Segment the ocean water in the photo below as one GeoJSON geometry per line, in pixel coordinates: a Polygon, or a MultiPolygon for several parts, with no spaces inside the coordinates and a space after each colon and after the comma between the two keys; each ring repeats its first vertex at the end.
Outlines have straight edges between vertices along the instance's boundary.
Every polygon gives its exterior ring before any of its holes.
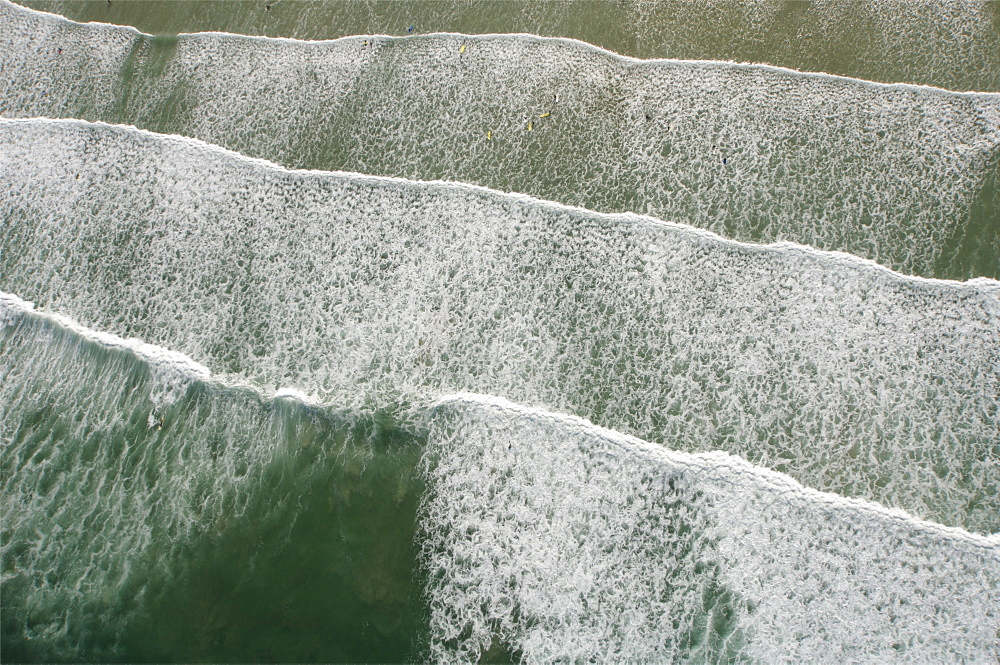
{"type": "Polygon", "coordinates": [[[831,652],[852,660],[988,660],[996,650],[998,539],[930,523],[874,504],[810,490],[785,476],[720,452],[681,454],[571,418],[473,394],[447,396],[416,416],[313,406],[292,394],[263,395],[219,379],[193,361],[158,347],[88,330],[63,317],[41,313],[14,296],[2,295],[2,307],[4,480],[4,651],[9,661],[94,660],[325,661],[635,659],[701,661],[825,660],[831,652]]]}
{"type": "Polygon", "coordinates": [[[389,415],[310,406],[292,398],[263,399],[251,390],[212,383],[206,369],[174,353],[87,330],[62,319],[31,313],[21,301],[0,295],[3,417],[3,654],[5,661],[379,661],[394,662],[419,658],[418,646],[427,641],[413,538],[416,510],[424,481],[416,471],[423,446],[418,432],[400,430],[389,415]]]}
{"type": "Polygon", "coordinates": [[[994,1],[932,2],[849,0],[756,0],[752,2],[721,0],[705,3],[678,0],[605,2],[598,0],[503,0],[424,0],[401,2],[390,0],[342,0],[334,3],[311,0],[252,1],[228,0],[161,0],[100,2],[88,0],[26,0],[20,4],[80,21],[94,21],[133,26],[150,35],[210,31],[318,40],[357,35],[398,35],[455,32],[467,34],[520,33],[573,38],[633,57],[770,63],[803,71],[820,71],[877,81],[925,84],[957,90],[1000,91],[1000,4],[994,1]]]}
{"type": "Polygon", "coordinates": [[[965,94],[908,85],[886,85],[756,66],[626,59],[582,43],[520,35],[469,37],[446,35],[393,38],[358,37],[315,43],[212,34],[149,38],[127,28],[76,24],[3,2],[0,16],[9,26],[2,39],[2,116],[69,117],[133,125],[159,132],[189,136],[291,167],[350,171],[423,180],[440,179],[477,184],[606,212],[637,212],[706,229],[737,240],[761,242],[788,240],[825,249],[847,251],[906,273],[945,278],[1000,277],[1000,243],[997,183],[1000,172],[1000,93],[965,94]]]}
{"type": "Polygon", "coordinates": [[[216,34],[152,37],[116,25],[83,25],[0,1],[0,658],[8,662],[951,662],[992,662],[1000,653],[1000,165],[1000,99],[995,82],[996,9],[993,3],[703,5],[676,3],[499,3],[310,3],[282,0],[261,17],[258,3],[173,3],[30,3],[74,17],[114,20],[157,32],[212,28],[285,37],[348,37],[322,43],[216,34]],[[624,56],[750,59],[901,84],[721,62],[644,61],[624,56]],[[421,34],[451,29],[578,37],[623,56],[577,41],[522,35],[421,34]],[[881,57],[855,45],[880,38],[881,57]],[[723,54],[727,35],[745,50],[723,54]]]}

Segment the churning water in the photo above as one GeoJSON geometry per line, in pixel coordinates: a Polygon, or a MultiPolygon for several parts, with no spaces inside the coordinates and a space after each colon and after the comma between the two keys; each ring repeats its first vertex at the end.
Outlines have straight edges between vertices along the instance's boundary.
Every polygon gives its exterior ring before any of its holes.
{"type": "MultiPolygon", "coordinates": [[[[212,661],[986,661],[1000,653],[1000,480],[1000,94],[872,82],[760,65],[631,59],[576,41],[521,35],[354,36],[319,43],[211,33],[152,38],[125,27],[76,23],[0,1],[0,431],[2,486],[2,650],[7,661],[103,660],[212,661]]],[[[918,58],[867,78],[998,87],[953,65],[945,48],[921,68],[918,58]]],[[[645,40],[608,30],[605,44],[636,54],[670,21],[637,8],[622,21],[645,40]]],[[[988,58],[997,31],[971,3],[964,14],[960,51],[988,58]]],[[[904,36],[942,20],[928,10],[897,19],[904,36]]],[[[246,5],[233,5],[233,25],[249,20],[246,5]]]]}

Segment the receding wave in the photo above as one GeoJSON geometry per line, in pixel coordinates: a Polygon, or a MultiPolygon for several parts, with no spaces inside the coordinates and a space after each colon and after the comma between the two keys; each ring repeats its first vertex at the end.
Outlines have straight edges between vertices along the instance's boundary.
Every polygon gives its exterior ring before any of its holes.
{"type": "Polygon", "coordinates": [[[994,461],[1000,392],[1000,300],[997,282],[982,279],[961,283],[905,277],[855,257],[786,244],[762,247],[725,240],[706,232],[633,215],[606,215],[457,184],[411,182],[346,174],[290,171],[189,140],[79,121],[0,121],[0,215],[6,222],[0,250],[0,287],[101,331],[142,339],[185,354],[218,374],[272,390],[286,385],[345,408],[420,408],[441,396],[468,390],[582,416],[602,425],[683,451],[723,450],[783,472],[816,489],[875,500],[947,524],[987,533],[998,530],[998,470],[994,461]]]}
{"type": "Polygon", "coordinates": [[[1000,598],[1000,540],[917,520],[901,512],[820,492],[721,452],[684,455],[573,419],[474,394],[447,396],[414,419],[271,398],[213,380],[202,367],[172,351],[86,329],[58,316],[38,313],[14,296],[0,297],[0,383],[3,508],[4,649],[7,660],[140,660],[396,661],[597,660],[814,661],[834,652],[849,660],[983,660],[998,647],[994,614],[1000,598]]]}
{"type": "Polygon", "coordinates": [[[101,3],[86,0],[20,0],[22,4],[77,19],[130,25],[152,34],[216,31],[316,40],[363,34],[404,34],[436,32],[481,33],[527,33],[579,39],[622,54],[645,58],[672,58],[769,63],[804,71],[820,71],[885,82],[903,81],[959,90],[1000,90],[1000,34],[997,29],[995,4],[981,1],[935,2],[848,0],[809,2],[729,2],[695,3],[685,0],[615,3],[585,1],[539,2],[532,0],[460,0],[449,2],[372,2],[365,0],[254,3],[241,0],[190,1],[146,0],[142,4],[129,2],[101,3]]]}
{"type": "Polygon", "coordinates": [[[1000,277],[996,184],[1000,166],[1000,94],[962,94],[908,85],[889,85],[754,66],[723,63],[630,60],[577,42],[520,35],[435,35],[417,38],[360,37],[317,43],[212,34],[152,38],[118,26],[76,24],[2,2],[0,14],[6,28],[0,38],[0,97],[4,116],[59,116],[131,124],[155,131],[190,136],[296,168],[338,169],[424,180],[441,179],[474,183],[607,212],[630,211],[688,224],[740,240],[769,242],[782,239],[866,257],[903,272],[945,278],[1000,277]]]}

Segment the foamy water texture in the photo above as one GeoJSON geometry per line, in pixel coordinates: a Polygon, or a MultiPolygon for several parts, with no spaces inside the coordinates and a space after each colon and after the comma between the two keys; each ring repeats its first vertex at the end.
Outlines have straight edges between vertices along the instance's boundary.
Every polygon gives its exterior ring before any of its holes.
{"type": "Polygon", "coordinates": [[[423,554],[430,571],[430,606],[435,659],[451,659],[456,652],[472,660],[498,645],[530,661],[780,662],[859,661],[987,661],[996,655],[1000,600],[1000,542],[916,521],[872,505],[821,494],[723,453],[688,455],[671,452],[574,419],[533,411],[494,399],[468,396],[448,399],[437,405],[426,462],[431,490],[423,511],[426,535],[423,554]]]}
{"type": "Polygon", "coordinates": [[[824,660],[832,652],[849,661],[986,661],[996,652],[1000,596],[1000,542],[868,504],[806,489],[791,479],[722,453],[677,453],[574,419],[471,394],[445,397],[402,429],[386,414],[323,408],[226,385],[177,353],[90,330],[62,317],[40,313],[13,295],[0,294],[0,387],[2,456],[4,657],[29,660],[386,661],[409,659],[460,662],[514,658],[529,662],[560,660],[729,661],[824,660]],[[178,388],[166,403],[157,388],[166,367],[178,388]]]}
{"type": "Polygon", "coordinates": [[[212,34],[153,39],[126,28],[77,24],[2,2],[0,12],[5,28],[0,38],[0,112],[5,116],[74,117],[127,124],[197,138],[292,167],[336,169],[425,180],[440,179],[469,182],[607,212],[633,211],[704,228],[737,240],[788,240],[865,257],[906,273],[949,278],[1000,277],[997,190],[1000,156],[1000,93],[969,94],[905,85],[886,85],[759,66],[629,59],[577,42],[520,35],[467,36],[357,37],[318,43],[212,34]]]}
{"type": "Polygon", "coordinates": [[[821,71],[879,81],[929,84],[956,90],[1000,90],[1000,35],[997,3],[986,0],[915,2],[908,0],[814,0],[807,2],[718,0],[708,3],[674,0],[610,3],[599,0],[564,0],[557,2],[470,0],[410,0],[403,2],[281,0],[266,11],[260,3],[237,0],[187,0],[182,4],[169,0],[104,3],[81,0],[22,0],[22,4],[73,18],[133,26],[152,34],[216,31],[306,39],[327,39],[360,34],[406,34],[411,25],[415,32],[526,33],[579,39],[623,54],[645,58],[677,58],[769,63],[805,71],[821,71]]]}
{"type": "Polygon", "coordinates": [[[1000,654],[1000,45],[1000,2],[543,2],[191,2],[47,2],[76,15],[180,26],[340,39],[318,42],[212,33],[154,37],[126,27],[73,22],[0,0],[0,642],[3,662],[993,662],[1000,654]],[[898,85],[725,61],[729,58],[844,73],[898,85]],[[703,58],[707,61],[639,60],[627,56],[703,58]]]}
{"type": "Polygon", "coordinates": [[[413,539],[416,506],[423,483],[415,472],[421,450],[417,439],[401,439],[373,415],[312,407],[286,399],[264,399],[250,391],[213,384],[204,368],[172,352],[85,329],[63,318],[39,314],[15,297],[0,293],[0,420],[2,503],[3,650],[6,662],[220,661],[399,661],[410,657],[422,631],[413,539]]]}
{"type": "Polygon", "coordinates": [[[997,445],[1000,402],[1000,289],[995,281],[948,282],[904,277],[858,258],[785,244],[765,247],[735,243],[698,230],[633,215],[604,215],[462,185],[391,180],[347,174],[290,171],[188,140],[78,121],[0,121],[0,218],[5,219],[0,250],[0,287],[95,329],[163,346],[195,359],[225,380],[251,383],[268,392],[285,386],[339,407],[393,409],[404,421],[441,396],[468,390],[583,416],[601,425],[687,452],[721,450],[788,474],[807,486],[902,508],[922,517],[988,534],[998,529],[1000,482],[997,445]]]}

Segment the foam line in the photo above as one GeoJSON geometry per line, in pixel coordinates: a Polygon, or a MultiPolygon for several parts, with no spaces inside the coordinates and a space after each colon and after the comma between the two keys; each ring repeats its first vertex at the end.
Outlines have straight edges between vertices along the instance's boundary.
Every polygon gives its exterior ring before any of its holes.
{"type": "MultiPolygon", "coordinates": [[[[430,483],[419,512],[418,538],[430,623],[428,660],[475,661],[505,652],[530,661],[570,658],[593,660],[814,659],[835,652],[856,659],[978,660],[996,646],[994,611],[1000,573],[1000,535],[985,537],[938,525],[878,505],[812,491],[792,479],[723,453],[683,454],[565,416],[486,395],[450,394],[430,406],[415,423],[427,447],[405,445],[394,454],[374,454],[346,416],[283,404],[267,405],[241,390],[195,390],[147,415],[158,384],[150,360],[174,354],[65,323],[6,293],[0,299],[4,417],[0,433],[11,448],[4,457],[5,571],[5,651],[31,643],[33,654],[60,661],[76,653],[90,660],[163,658],[178,648],[171,640],[214,632],[216,624],[176,615],[176,603],[187,599],[190,561],[250,583],[254,600],[267,607],[288,600],[287,575],[263,576],[260,569],[310,577],[308,587],[341,603],[364,598],[365,620],[384,623],[387,638],[397,638],[399,610],[408,606],[410,571],[394,557],[386,569],[385,547],[395,552],[412,540],[412,519],[387,519],[414,490],[416,468],[430,483]],[[330,502],[379,535],[364,556],[338,551],[338,531],[354,523],[330,522],[330,502]],[[136,649],[147,616],[159,629],[136,649]],[[357,475],[358,465],[375,469],[376,485],[357,475]],[[124,351],[93,354],[90,344],[124,351]],[[299,527],[318,509],[323,520],[299,527]]],[[[242,655],[267,642],[270,628],[239,624],[242,655]]],[[[207,639],[182,640],[185,655],[208,657],[207,639]]],[[[311,593],[300,593],[309,610],[281,629],[285,635],[317,609],[311,593]]],[[[199,599],[227,617],[233,606],[199,599]]],[[[327,630],[352,634],[342,619],[327,630]]]]}
{"type": "Polygon", "coordinates": [[[871,501],[824,492],[805,486],[786,474],[752,464],[746,460],[721,451],[698,453],[684,453],[597,425],[579,416],[549,412],[541,408],[515,404],[501,397],[469,393],[460,393],[442,397],[430,406],[430,410],[469,406],[497,412],[513,420],[544,421],[553,423],[568,436],[599,440],[619,450],[621,454],[641,458],[658,465],[680,466],[703,475],[712,475],[716,470],[725,469],[717,477],[724,484],[737,485],[743,482],[768,486],[768,491],[780,499],[785,496],[857,515],[864,518],[876,518],[882,522],[899,522],[942,539],[960,541],[984,550],[1000,562],[1000,532],[988,535],[971,533],[963,529],[921,519],[897,508],[890,508],[871,501]]]}
{"type": "MultiPolygon", "coordinates": [[[[171,402],[194,382],[210,383],[224,389],[234,389],[253,392],[262,400],[290,399],[310,407],[336,408],[335,404],[324,404],[318,399],[295,388],[287,387],[268,392],[250,382],[235,380],[231,377],[213,376],[209,369],[184,354],[134,338],[126,339],[114,334],[88,328],[61,314],[37,310],[33,303],[24,300],[13,294],[0,291],[0,326],[14,326],[20,318],[27,317],[59,327],[85,340],[107,348],[127,351],[149,367],[152,374],[171,376],[178,380],[178,387],[170,394],[171,402]]],[[[156,411],[170,404],[158,401],[152,405],[156,411]]]]}
{"type": "Polygon", "coordinates": [[[3,219],[2,288],[92,327],[181,351],[224,378],[256,384],[269,395],[283,386],[346,408],[412,408],[415,412],[441,396],[467,390],[584,416],[605,426],[688,452],[720,449],[788,474],[817,489],[869,499],[970,531],[996,532],[1000,478],[993,463],[1000,390],[1000,284],[987,279],[960,282],[904,277],[850,256],[787,246],[764,247],[728,241],[709,233],[634,215],[602,214],[466,186],[281,169],[201,145],[124,128],[78,122],[12,121],[0,124],[3,219]]]}
{"type": "MultiPolygon", "coordinates": [[[[855,511],[860,515],[877,515],[884,520],[901,520],[920,530],[934,533],[943,538],[967,540],[973,546],[994,550],[1000,547],[1000,532],[986,536],[920,519],[900,509],[889,508],[867,500],[840,496],[806,487],[788,475],[751,464],[744,459],[719,451],[691,454],[676,451],[592,423],[578,416],[548,412],[541,408],[515,404],[502,397],[469,393],[459,393],[442,397],[431,404],[422,419],[426,426],[436,410],[456,405],[471,405],[505,413],[508,417],[552,421],[569,433],[602,440],[620,449],[623,454],[638,456],[655,463],[681,466],[706,473],[723,466],[730,470],[723,477],[737,477],[768,485],[772,494],[801,496],[814,503],[830,505],[831,509],[855,511]]],[[[290,399],[310,407],[325,406],[335,408],[333,404],[323,405],[318,400],[292,388],[283,388],[268,395],[248,384],[234,384],[213,376],[208,369],[184,355],[134,338],[128,339],[82,326],[62,315],[37,311],[33,304],[0,290],[0,325],[14,325],[21,316],[56,325],[86,341],[108,348],[126,351],[148,366],[153,374],[165,369],[181,374],[190,381],[212,383],[222,389],[253,390],[263,400],[290,399]]]]}
{"type": "MultiPolygon", "coordinates": [[[[818,71],[807,71],[766,63],[752,63],[729,60],[715,60],[672,58],[642,58],[620,53],[604,47],[570,37],[548,36],[522,32],[487,33],[433,32],[410,35],[373,34],[351,35],[328,39],[305,39],[281,36],[253,35],[219,31],[179,32],[176,37],[218,36],[228,38],[272,43],[301,44],[332,44],[337,42],[374,40],[383,41],[418,40],[430,38],[451,37],[469,40],[509,39],[513,38],[539,42],[558,43],[612,57],[624,63],[641,64],[680,64],[759,69],[778,73],[864,83],[879,87],[899,87],[926,90],[961,95],[1000,95],[995,91],[962,91],[926,84],[916,84],[903,81],[885,82],[818,71]]],[[[139,30],[133,26],[94,21],[80,22],[61,15],[20,5],[9,0],[0,0],[0,5],[7,5],[12,9],[26,12],[79,27],[96,26],[126,30],[142,37],[152,38],[157,36],[139,30]]]]}
{"type": "Polygon", "coordinates": [[[824,660],[832,653],[845,660],[978,660],[991,657],[998,645],[996,608],[1000,586],[1000,535],[984,537],[914,519],[901,512],[806,489],[793,480],[720,452],[691,455],[663,449],[577,419],[523,407],[489,396],[461,395],[445,397],[434,409],[425,468],[431,483],[422,511],[424,542],[422,557],[429,579],[433,657],[472,662],[497,651],[515,653],[528,662],[573,659],[600,661],[736,661],[771,662],[824,660]]]}
{"type": "Polygon", "coordinates": [[[960,280],[926,277],[900,272],[870,259],[839,250],[825,250],[813,246],[785,240],[768,243],[742,241],[725,237],[712,231],[676,221],[665,220],[648,215],[629,212],[617,213],[604,213],[569,204],[543,199],[524,193],[500,190],[477,184],[442,180],[415,180],[407,178],[334,170],[290,168],[266,159],[244,155],[231,149],[188,136],[160,133],[132,125],[110,123],[69,118],[10,118],[0,117],[0,129],[4,126],[43,127],[50,124],[57,129],[61,127],[99,127],[136,134],[156,141],[173,142],[193,148],[198,151],[287,175],[329,177],[343,180],[347,182],[396,184],[406,187],[449,190],[483,194],[496,200],[511,200],[525,203],[555,212],[658,226],[745,250],[781,253],[790,252],[824,261],[833,261],[880,272],[902,281],[941,286],[967,285],[1000,295],[1000,280],[988,277],[976,277],[960,280]]]}
{"type": "MultiPolygon", "coordinates": [[[[733,469],[729,474],[766,484],[777,494],[803,495],[813,502],[828,504],[837,509],[855,509],[861,514],[878,514],[881,518],[903,520],[922,530],[933,532],[944,538],[964,539],[976,547],[997,548],[1000,544],[1000,533],[986,536],[920,519],[900,509],[889,508],[867,500],[845,497],[807,487],[785,474],[751,464],[744,459],[719,451],[691,454],[678,451],[600,426],[578,416],[548,412],[541,408],[515,404],[501,397],[471,393],[458,393],[444,396],[431,403],[420,419],[424,427],[433,419],[436,411],[452,407],[470,405],[504,413],[510,418],[551,421],[567,432],[607,442],[625,454],[638,456],[658,464],[678,465],[705,472],[721,466],[733,469]]],[[[269,395],[248,384],[234,384],[213,376],[208,369],[183,354],[133,338],[125,339],[110,333],[89,329],[62,315],[38,311],[33,304],[14,295],[0,291],[0,325],[13,326],[23,317],[59,327],[84,341],[127,352],[149,367],[153,374],[166,367],[193,382],[211,383],[224,390],[253,391],[263,400],[289,399],[306,406],[336,408],[333,404],[325,404],[293,388],[283,388],[269,395]]]]}
{"type": "Polygon", "coordinates": [[[145,343],[135,338],[124,339],[114,334],[92,330],[81,326],[67,317],[54,313],[45,313],[36,311],[33,303],[21,299],[14,295],[0,291],[0,322],[9,325],[19,316],[30,315],[53,322],[87,340],[106,347],[126,349],[154,368],[162,368],[182,374],[193,380],[208,381],[212,374],[207,368],[184,355],[155,345],[145,343]]]}
{"type": "Polygon", "coordinates": [[[335,662],[354,660],[402,661],[421,625],[412,555],[413,519],[421,485],[416,471],[421,449],[418,439],[383,434],[393,424],[383,415],[304,405],[281,394],[266,400],[244,387],[217,381],[200,366],[172,351],[84,328],[58,316],[37,312],[21,299],[0,295],[0,468],[0,508],[2,515],[3,657],[13,662],[139,662],[261,660],[335,662]],[[219,623],[205,616],[223,617],[228,640],[216,641],[219,623]],[[316,640],[317,616],[323,625],[323,639],[316,640]],[[365,534],[346,543],[341,533],[365,534]]]}
{"type": "Polygon", "coordinates": [[[62,116],[135,125],[163,133],[191,136],[294,168],[336,169],[417,179],[469,182],[605,212],[631,211],[686,223],[735,239],[762,242],[785,240],[864,256],[902,272],[944,278],[1000,277],[992,193],[1000,162],[1000,93],[967,94],[720,63],[628,60],[575,42],[527,36],[464,37],[450,34],[390,40],[362,37],[312,43],[211,34],[155,39],[102,27],[56,23],[11,11],[7,45],[0,53],[7,78],[0,82],[1,114],[10,117],[62,116]]]}

